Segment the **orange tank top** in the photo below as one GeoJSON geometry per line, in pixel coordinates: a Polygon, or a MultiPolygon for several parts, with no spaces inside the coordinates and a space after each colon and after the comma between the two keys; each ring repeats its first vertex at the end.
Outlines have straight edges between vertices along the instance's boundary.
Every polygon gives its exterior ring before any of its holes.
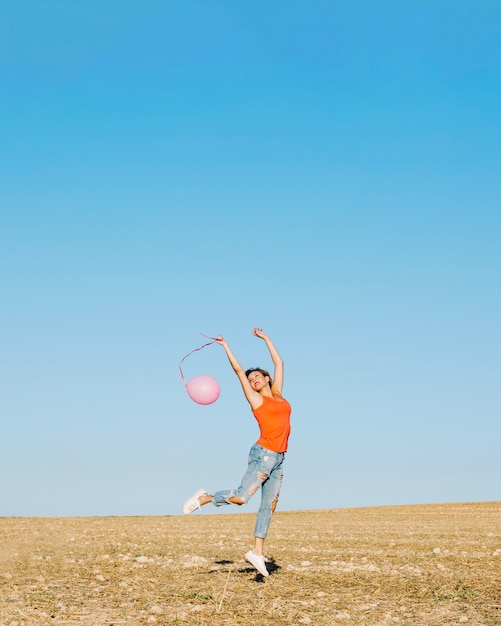
{"type": "Polygon", "coordinates": [[[287,452],[288,440],[290,433],[290,421],[291,407],[287,400],[283,399],[279,393],[275,392],[273,399],[264,395],[262,405],[253,411],[254,416],[258,422],[260,430],[260,437],[256,443],[265,448],[280,453],[287,452]]]}

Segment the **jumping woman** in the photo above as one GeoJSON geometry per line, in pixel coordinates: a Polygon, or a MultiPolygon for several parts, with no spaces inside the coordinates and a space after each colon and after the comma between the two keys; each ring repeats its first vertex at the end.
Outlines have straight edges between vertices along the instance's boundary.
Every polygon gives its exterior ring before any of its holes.
{"type": "Polygon", "coordinates": [[[225,349],[228,359],[240,382],[245,396],[259,425],[260,437],[250,450],[247,469],[238,488],[220,491],[210,494],[202,488],[197,491],[184,503],[183,514],[189,514],[210,502],[217,507],[230,504],[243,505],[261,488],[261,499],[254,530],[254,548],[245,554],[245,558],[264,576],[269,575],[265,562],[263,550],[272,515],[277,505],[283,474],[283,463],[288,444],[291,408],[288,402],[282,396],[284,369],[283,360],[268,335],[259,328],[254,328],[252,333],[264,341],[269,351],[274,367],[273,380],[267,371],[257,367],[244,371],[225,339],[220,336],[216,340],[225,349]]]}

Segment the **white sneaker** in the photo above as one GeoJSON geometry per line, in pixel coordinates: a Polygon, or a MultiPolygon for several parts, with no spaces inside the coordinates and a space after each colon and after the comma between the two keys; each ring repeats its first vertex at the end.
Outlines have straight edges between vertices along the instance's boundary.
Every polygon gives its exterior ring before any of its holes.
{"type": "Polygon", "coordinates": [[[207,492],[203,489],[199,489],[189,498],[186,501],[183,506],[183,514],[187,515],[200,508],[201,506],[199,501],[199,497],[203,495],[207,495],[207,492]]]}
{"type": "Polygon", "coordinates": [[[252,549],[245,554],[245,559],[255,567],[258,571],[260,573],[265,577],[269,576],[269,573],[266,567],[265,562],[264,556],[260,555],[256,555],[252,549]]]}

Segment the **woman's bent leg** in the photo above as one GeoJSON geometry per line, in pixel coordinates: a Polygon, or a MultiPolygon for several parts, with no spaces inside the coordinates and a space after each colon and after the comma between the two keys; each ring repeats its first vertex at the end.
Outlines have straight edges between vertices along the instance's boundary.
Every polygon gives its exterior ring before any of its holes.
{"type": "Polygon", "coordinates": [[[270,475],[279,462],[281,464],[284,455],[269,451],[257,444],[253,444],[249,453],[247,469],[238,488],[229,490],[219,491],[212,495],[212,503],[216,506],[221,506],[229,504],[245,504],[259,490],[263,483],[269,479],[270,475]]]}
{"type": "Polygon", "coordinates": [[[212,504],[217,507],[232,504],[245,504],[260,487],[262,481],[259,480],[259,473],[258,471],[260,455],[254,444],[249,453],[247,470],[242,478],[240,486],[234,489],[218,491],[212,495],[212,504]]]}

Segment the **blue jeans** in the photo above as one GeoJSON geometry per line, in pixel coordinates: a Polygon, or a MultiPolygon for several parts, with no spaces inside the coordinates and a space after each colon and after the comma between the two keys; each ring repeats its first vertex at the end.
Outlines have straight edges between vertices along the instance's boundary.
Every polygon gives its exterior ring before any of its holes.
{"type": "Polygon", "coordinates": [[[258,512],[253,536],[264,539],[266,538],[271,518],[277,504],[283,476],[283,468],[284,454],[271,451],[255,443],[251,448],[249,453],[247,470],[242,479],[240,486],[235,489],[219,491],[211,496],[213,504],[217,507],[235,503],[228,501],[232,498],[241,498],[245,504],[261,487],[261,502],[258,512]]]}

